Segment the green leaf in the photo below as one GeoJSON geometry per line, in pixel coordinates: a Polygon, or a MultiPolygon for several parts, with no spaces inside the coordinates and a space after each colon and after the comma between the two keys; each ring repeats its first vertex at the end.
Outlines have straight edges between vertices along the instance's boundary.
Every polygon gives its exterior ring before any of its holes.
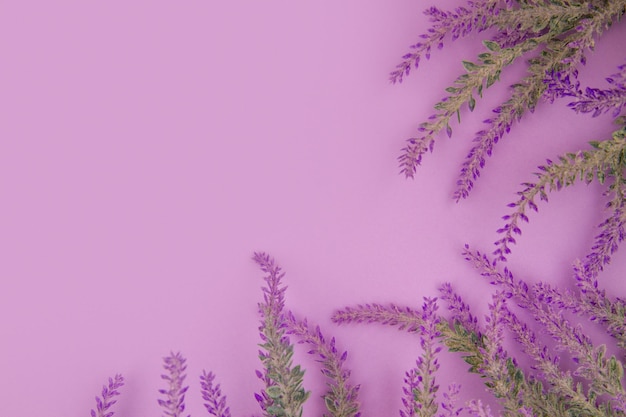
{"type": "Polygon", "coordinates": [[[468,102],[469,107],[470,111],[473,111],[475,107],[476,103],[475,98],[474,100],[473,96],[470,96],[470,98],[468,102]]]}
{"type": "Polygon", "coordinates": [[[304,389],[300,389],[293,395],[293,399],[297,402],[301,404],[305,402],[307,400],[310,395],[310,391],[305,391],[304,389]]]}
{"type": "Polygon", "coordinates": [[[280,398],[282,394],[282,391],[279,386],[274,385],[269,387],[265,390],[267,394],[270,398],[274,400],[280,398]]]}
{"type": "Polygon", "coordinates": [[[469,61],[462,61],[464,68],[469,72],[471,72],[476,70],[480,67],[475,64],[469,61]]]}
{"type": "Polygon", "coordinates": [[[501,49],[498,43],[488,40],[484,40],[486,41],[483,41],[484,46],[491,51],[495,51],[496,52],[501,50],[501,49]]]}
{"type": "Polygon", "coordinates": [[[301,379],[303,377],[304,373],[301,369],[301,367],[300,365],[296,365],[291,371],[291,375],[295,378],[301,379]]]}
{"type": "Polygon", "coordinates": [[[267,413],[274,416],[278,417],[282,417],[286,415],[285,410],[281,407],[277,405],[274,405],[267,407],[267,413]]]}
{"type": "Polygon", "coordinates": [[[328,396],[327,396],[324,398],[326,407],[330,412],[334,414],[337,410],[335,405],[333,399],[328,396]]]}

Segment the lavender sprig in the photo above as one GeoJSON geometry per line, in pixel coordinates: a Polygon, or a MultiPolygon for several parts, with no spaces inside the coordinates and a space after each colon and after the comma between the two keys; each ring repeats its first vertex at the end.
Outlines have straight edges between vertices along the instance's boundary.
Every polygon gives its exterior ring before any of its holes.
{"type": "MultiPolygon", "coordinates": [[[[568,107],[572,108],[576,113],[592,113],[592,117],[596,117],[602,114],[610,112],[612,117],[615,118],[619,116],[626,105],[626,87],[622,79],[623,75],[621,72],[614,74],[606,80],[614,88],[605,89],[586,87],[583,91],[577,78],[577,72],[566,75],[557,72],[551,74],[545,81],[548,87],[546,93],[547,98],[551,101],[558,97],[573,97],[574,101],[568,103],[568,107]]],[[[618,67],[623,71],[626,65],[618,67]]]]}
{"type": "Polygon", "coordinates": [[[292,366],[293,347],[285,333],[286,327],[284,316],[284,295],[286,287],[282,286],[281,280],[284,275],[281,269],[270,256],[264,253],[255,253],[253,259],[267,275],[263,278],[268,286],[263,287],[264,301],[259,304],[259,310],[262,320],[259,329],[262,342],[259,357],[264,366],[264,372],[257,371],[257,376],[266,384],[263,392],[254,394],[266,417],[302,417],[302,406],[310,394],[302,386],[304,372],[299,365],[292,366]]]}
{"type": "Polygon", "coordinates": [[[318,356],[317,360],[322,366],[321,372],[329,379],[328,385],[329,389],[323,396],[325,404],[332,417],[360,417],[360,405],[358,401],[358,393],[361,385],[353,385],[348,382],[352,371],[345,368],[344,364],[347,358],[347,352],[339,352],[336,347],[335,338],[327,339],[323,335],[319,326],[312,329],[306,320],[298,320],[290,310],[285,315],[285,321],[287,333],[295,335],[300,339],[300,343],[306,343],[310,348],[308,353],[318,356]]]}
{"type": "Polygon", "coordinates": [[[596,237],[590,253],[587,256],[584,265],[586,276],[595,278],[599,272],[603,270],[604,266],[608,265],[614,252],[616,252],[626,234],[624,229],[626,221],[626,181],[620,168],[612,169],[611,174],[614,179],[608,190],[607,195],[613,195],[606,207],[612,211],[610,216],[602,223],[599,226],[601,233],[596,237]]]}
{"type": "Polygon", "coordinates": [[[109,378],[108,385],[103,386],[101,394],[101,398],[97,396],[95,397],[96,403],[96,410],[91,409],[91,417],[112,417],[115,413],[107,410],[117,402],[114,398],[120,395],[118,389],[124,385],[124,379],[122,375],[116,374],[113,378],[109,378]]]}
{"type": "MultiPolygon", "coordinates": [[[[524,352],[534,359],[535,363],[534,369],[538,370],[551,386],[550,392],[559,396],[559,401],[564,408],[577,410],[585,415],[598,416],[606,416],[607,408],[603,406],[598,406],[594,400],[592,394],[589,399],[584,393],[580,385],[575,385],[572,375],[569,372],[561,370],[558,365],[558,358],[550,355],[546,346],[539,342],[534,332],[507,309],[507,314],[506,318],[507,326],[514,334],[516,339],[522,347],[524,352]]],[[[556,407],[558,411],[561,407],[556,407]]]]}
{"type": "Polygon", "coordinates": [[[416,411],[418,408],[418,402],[414,393],[419,389],[419,382],[417,369],[412,368],[405,373],[404,381],[404,385],[402,389],[403,395],[401,398],[404,408],[400,410],[400,417],[414,417],[417,415],[416,411]]]}
{"type": "Polygon", "coordinates": [[[184,385],[186,365],[186,360],[179,351],[177,354],[172,353],[168,356],[164,358],[164,368],[168,374],[162,374],[161,378],[168,382],[169,387],[166,389],[160,389],[159,393],[165,396],[165,399],[158,399],[158,404],[165,409],[165,415],[172,417],[182,417],[185,407],[184,401],[186,393],[189,387],[184,385]]]}
{"type": "MultiPolygon", "coordinates": [[[[504,397],[506,404],[513,404],[516,411],[519,406],[518,394],[523,391],[526,395],[526,399],[535,409],[546,409],[546,397],[537,381],[528,380],[523,372],[510,358],[506,359],[505,376],[485,373],[485,369],[503,369],[499,367],[492,367],[488,365],[489,359],[489,350],[492,345],[483,334],[477,334],[465,328],[464,323],[456,321],[450,326],[445,318],[438,317],[437,331],[450,351],[464,353],[463,359],[470,365],[470,372],[477,373],[487,378],[487,387],[498,397],[504,397]],[[497,382],[501,379],[508,381],[507,389],[499,389],[497,382]]],[[[411,308],[392,305],[384,306],[377,304],[367,304],[352,308],[348,307],[335,313],[332,318],[334,322],[341,324],[354,323],[377,323],[391,325],[415,334],[420,334],[428,324],[424,321],[424,316],[411,308]]],[[[408,392],[416,385],[419,369],[407,374],[409,387],[408,392]]],[[[414,403],[411,399],[405,397],[405,408],[414,403]]],[[[561,414],[546,414],[557,416],[561,414]]],[[[551,404],[558,404],[555,400],[551,404]]]]}
{"type": "Polygon", "coordinates": [[[204,406],[210,414],[216,417],[231,417],[230,409],[226,405],[226,396],[222,395],[220,385],[219,383],[214,385],[215,375],[211,372],[204,371],[200,377],[201,394],[204,401],[205,401],[204,406]]]}
{"type": "Polygon", "coordinates": [[[409,307],[400,307],[393,304],[386,306],[376,303],[372,304],[359,305],[355,307],[347,307],[334,313],[332,317],[332,321],[338,324],[359,323],[377,323],[386,325],[397,326],[399,330],[405,330],[412,333],[417,332],[423,324],[422,315],[417,311],[409,307]]]}
{"type": "MultiPolygon", "coordinates": [[[[409,178],[413,178],[424,154],[433,149],[437,135],[444,130],[451,137],[450,119],[456,114],[460,116],[460,110],[466,102],[470,110],[474,109],[477,96],[482,97],[482,90],[497,81],[502,70],[520,56],[530,51],[538,51],[537,55],[529,60],[529,76],[514,84],[511,98],[495,109],[496,116],[485,121],[489,126],[476,134],[475,143],[463,164],[454,197],[457,201],[467,197],[486,162],[486,158],[492,154],[494,146],[528,110],[532,112],[548,88],[544,81],[549,74],[559,74],[560,78],[577,74],[577,67],[586,62],[585,52],[594,48],[595,38],[601,34],[626,12],[626,0],[617,0],[600,4],[595,2],[526,2],[522,3],[492,1],[470,2],[470,8],[459,8],[453,12],[446,12],[434,7],[427,11],[434,25],[413,48],[415,52],[404,55],[404,60],[391,75],[392,82],[400,82],[412,67],[417,67],[422,56],[428,57],[432,46],[442,47],[444,37],[451,32],[453,40],[474,30],[482,30],[489,27],[496,27],[500,30],[495,37],[484,42],[488,51],[479,55],[477,63],[464,62],[467,73],[460,76],[447,91],[451,93],[434,106],[437,111],[418,127],[419,135],[408,140],[398,160],[402,174],[409,178]]],[[[599,90],[588,90],[595,100],[602,98],[613,106],[622,107],[622,93],[619,89],[602,95],[599,90]]],[[[581,108],[589,104],[580,102],[581,108]]],[[[615,80],[622,79],[616,75],[615,80]]]]}
{"type": "Polygon", "coordinates": [[[425,298],[422,308],[422,318],[423,324],[420,329],[420,344],[422,352],[416,363],[417,384],[413,387],[412,394],[414,396],[417,407],[415,411],[417,416],[422,417],[430,417],[435,415],[439,407],[436,394],[439,388],[435,375],[440,366],[437,356],[441,349],[438,345],[437,339],[441,337],[441,333],[437,330],[440,320],[437,314],[438,307],[436,302],[437,298],[425,298]]]}
{"type": "Polygon", "coordinates": [[[594,276],[590,275],[588,271],[580,262],[576,262],[574,266],[575,277],[581,296],[579,301],[572,310],[575,312],[580,312],[589,315],[590,320],[599,322],[607,327],[607,332],[617,339],[619,348],[626,350],[626,307],[626,301],[618,298],[612,301],[606,294],[605,291],[600,289],[597,280],[594,276]]]}
{"type": "Polygon", "coordinates": [[[481,400],[471,400],[468,404],[468,409],[471,414],[476,417],[493,417],[489,405],[483,404],[481,400]]]}
{"type": "MultiPolygon", "coordinates": [[[[537,322],[542,325],[560,346],[570,352],[578,366],[575,374],[584,378],[590,382],[589,398],[584,397],[578,398],[568,394],[568,398],[575,402],[576,406],[592,407],[596,405],[593,399],[597,396],[606,394],[610,396],[613,401],[619,402],[624,393],[621,383],[621,379],[623,375],[623,364],[614,357],[606,358],[603,346],[595,348],[592,342],[579,326],[574,326],[557,310],[550,305],[542,303],[537,290],[530,287],[524,282],[514,278],[512,273],[506,267],[502,272],[498,270],[493,262],[479,252],[473,252],[466,249],[465,254],[467,259],[476,267],[483,276],[489,279],[491,283],[502,287],[506,296],[515,298],[519,305],[529,311],[537,322]]],[[[558,376],[551,376],[553,385],[557,385],[558,376]]],[[[599,407],[603,410],[607,407],[599,407]]]]}
{"type": "Polygon", "coordinates": [[[413,178],[424,154],[433,150],[436,138],[438,133],[445,130],[448,136],[452,136],[451,119],[456,115],[460,121],[460,109],[467,103],[469,110],[473,111],[476,104],[476,97],[482,97],[483,90],[493,85],[499,78],[503,68],[511,64],[518,58],[530,50],[535,49],[541,40],[531,39],[510,48],[502,48],[494,42],[484,41],[488,51],[479,55],[477,63],[466,61],[462,62],[467,73],[456,78],[453,86],[446,89],[450,95],[443,98],[435,106],[437,112],[429,117],[427,121],[421,124],[418,130],[421,136],[410,138],[407,145],[403,149],[399,158],[401,171],[407,178],[413,178]]]}
{"type": "Polygon", "coordinates": [[[430,17],[429,21],[433,23],[432,27],[428,29],[427,33],[420,35],[421,41],[409,47],[414,51],[404,55],[401,63],[397,65],[397,69],[390,74],[390,82],[395,83],[402,83],[404,76],[409,76],[411,68],[418,68],[421,58],[429,59],[432,48],[436,46],[437,50],[443,48],[444,38],[449,35],[453,41],[476,30],[480,31],[486,29],[493,18],[493,11],[500,0],[480,0],[478,1],[468,1],[469,8],[459,7],[452,11],[445,11],[433,6],[423,12],[430,17]]]}
{"type": "Polygon", "coordinates": [[[441,297],[448,305],[448,309],[451,313],[451,320],[462,323],[465,329],[476,334],[480,334],[477,318],[470,313],[470,308],[453,289],[450,283],[445,283],[438,289],[441,297]]]}
{"type": "MultiPolygon", "coordinates": [[[[591,47],[592,33],[595,26],[589,26],[586,32],[576,32],[571,42],[565,43],[551,39],[551,32],[545,33],[538,38],[533,37],[525,38],[522,42],[539,42],[547,39],[547,45],[545,51],[538,57],[530,60],[528,70],[530,74],[512,86],[511,98],[493,110],[494,116],[483,121],[488,127],[478,132],[473,140],[474,144],[462,165],[454,197],[457,202],[468,196],[486,163],[486,158],[491,156],[495,145],[502,138],[509,133],[515,121],[520,121],[523,115],[528,111],[533,112],[542,97],[549,89],[545,82],[546,75],[557,73],[566,78],[571,74],[577,74],[577,65],[585,62],[584,50],[591,47]]],[[[600,25],[604,22],[598,19],[600,25]]]]}
{"type": "Polygon", "coordinates": [[[548,159],[546,165],[538,166],[541,172],[535,174],[539,179],[534,183],[523,183],[524,189],[517,193],[521,198],[507,206],[515,209],[512,213],[503,217],[507,223],[496,232],[503,236],[494,243],[498,247],[494,252],[497,261],[505,261],[507,256],[511,251],[511,245],[517,243],[513,235],[521,235],[521,223],[530,221],[527,215],[528,210],[539,211],[535,200],[537,196],[544,201],[548,201],[548,192],[572,185],[580,180],[588,184],[595,179],[602,184],[606,178],[623,169],[623,162],[622,153],[626,151],[626,127],[613,133],[613,139],[600,142],[592,142],[593,149],[589,151],[580,151],[576,153],[570,153],[560,157],[558,164],[548,159]]]}
{"type": "Polygon", "coordinates": [[[441,408],[445,411],[440,413],[439,413],[438,417],[455,417],[459,416],[461,412],[466,408],[464,407],[457,407],[458,397],[460,393],[461,385],[453,383],[448,386],[448,391],[445,393],[443,393],[443,400],[441,403],[441,408]]]}

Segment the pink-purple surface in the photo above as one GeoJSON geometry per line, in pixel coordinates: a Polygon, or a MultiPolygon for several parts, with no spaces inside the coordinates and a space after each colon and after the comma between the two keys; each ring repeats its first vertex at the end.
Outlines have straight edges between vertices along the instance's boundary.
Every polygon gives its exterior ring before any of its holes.
{"type": "MultiPolygon", "coordinates": [[[[525,68],[514,66],[463,121],[451,139],[441,138],[412,182],[399,177],[396,158],[405,141],[462,69],[459,60],[472,59],[482,46],[476,36],[447,45],[400,86],[389,85],[387,75],[428,24],[422,12],[432,1],[184,1],[61,1],[4,3],[0,12],[0,138],[0,186],[2,201],[0,224],[0,416],[87,416],[105,379],[120,371],[127,379],[115,413],[120,416],[158,415],[157,390],[162,387],[162,356],[179,350],[188,358],[188,412],[204,416],[198,381],[202,368],[216,372],[235,416],[259,414],[253,393],[261,388],[256,376],[261,271],[250,261],[253,251],[269,251],[287,272],[287,307],[323,326],[349,354],[354,381],[360,384],[364,416],[398,415],[403,373],[414,364],[419,348],[415,337],[377,326],[336,327],[328,318],[337,307],[373,301],[420,306],[423,296],[436,295],[437,285],[448,280],[481,312],[491,288],[459,256],[464,242],[488,252],[517,189],[545,159],[608,136],[612,127],[607,117],[577,116],[565,107],[566,101],[541,106],[499,144],[469,199],[457,205],[451,198],[458,170],[475,131],[525,68]]],[[[573,259],[585,256],[602,216],[601,187],[581,185],[554,195],[531,219],[508,264],[523,278],[567,284],[573,259]]],[[[598,84],[621,63],[626,28],[622,22],[603,38],[581,74],[583,81],[598,84]]],[[[444,355],[440,382],[445,386],[454,377],[467,387],[463,399],[484,394],[478,379],[464,375],[465,365],[457,356],[444,355]]],[[[315,363],[300,350],[295,357],[308,369],[305,383],[313,392],[304,414],[320,415],[324,383],[315,363]]],[[[619,257],[604,275],[603,284],[620,291],[619,273],[626,265],[619,257]]],[[[452,7],[460,1],[444,1],[440,7],[452,7]]]]}

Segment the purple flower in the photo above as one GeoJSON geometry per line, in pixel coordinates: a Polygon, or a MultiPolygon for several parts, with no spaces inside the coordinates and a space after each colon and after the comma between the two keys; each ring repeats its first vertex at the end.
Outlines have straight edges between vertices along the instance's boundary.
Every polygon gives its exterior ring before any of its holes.
{"type": "Polygon", "coordinates": [[[293,346],[286,334],[286,327],[284,311],[284,295],[286,287],[282,286],[281,280],[284,275],[281,269],[270,256],[264,253],[255,253],[253,259],[267,275],[263,278],[268,286],[262,288],[263,292],[263,302],[259,304],[259,311],[261,316],[260,335],[262,342],[259,357],[264,366],[263,371],[256,371],[257,377],[263,381],[265,388],[261,393],[255,393],[255,397],[266,417],[280,416],[291,417],[299,417],[302,413],[302,406],[310,394],[302,386],[304,372],[299,365],[292,366],[293,346]]]}
{"type": "Polygon", "coordinates": [[[626,104],[626,88],[624,80],[626,71],[626,65],[618,67],[621,71],[607,78],[607,82],[614,88],[605,89],[586,87],[583,91],[577,78],[578,72],[573,70],[568,74],[556,71],[551,72],[545,81],[547,88],[545,96],[552,102],[559,97],[573,97],[574,101],[570,102],[568,106],[578,113],[592,113],[593,118],[610,111],[613,118],[619,116],[626,104]]]}
{"type": "Polygon", "coordinates": [[[168,374],[162,374],[161,378],[168,382],[168,389],[159,389],[159,393],[164,395],[166,399],[158,399],[158,404],[165,409],[165,415],[172,417],[182,417],[185,408],[184,399],[189,386],[183,386],[186,376],[185,372],[186,368],[186,359],[179,353],[170,353],[170,355],[164,358],[164,368],[168,374]]]}
{"type": "Polygon", "coordinates": [[[455,417],[459,415],[464,409],[464,407],[457,407],[456,404],[458,401],[458,397],[460,393],[461,385],[453,383],[448,386],[448,391],[442,395],[444,399],[441,404],[441,408],[446,412],[438,415],[440,417],[455,417]]]}
{"type": "MultiPolygon", "coordinates": [[[[577,366],[575,375],[586,379],[590,384],[590,389],[594,396],[608,394],[614,401],[618,401],[623,391],[621,385],[621,375],[617,368],[621,369],[615,358],[606,358],[603,347],[596,348],[580,325],[572,325],[568,319],[564,317],[561,310],[545,303],[539,290],[545,286],[530,286],[521,280],[515,279],[512,273],[506,268],[501,271],[485,256],[480,253],[466,250],[465,254],[467,258],[491,283],[500,287],[507,298],[513,298],[519,306],[527,310],[534,318],[556,342],[558,347],[569,352],[577,366]]],[[[593,401],[578,392],[573,386],[572,378],[557,367],[555,359],[549,357],[546,350],[536,343],[528,328],[511,314],[507,314],[508,326],[514,331],[525,349],[536,361],[541,370],[550,383],[560,390],[561,394],[566,396],[571,403],[593,412],[597,411],[593,401]]]]}
{"type": "Polygon", "coordinates": [[[612,205],[613,212],[609,218],[599,225],[601,232],[596,238],[591,252],[587,257],[584,266],[585,271],[583,276],[594,278],[604,269],[604,266],[609,264],[612,256],[626,236],[625,228],[626,218],[626,204],[620,191],[612,205]]]}
{"type": "MultiPolygon", "coordinates": [[[[407,373],[408,386],[404,391],[406,396],[404,403],[409,406],[414,406],[414,415],[425,416],[434,416],[439,407],[437,397],[437,393],[439,386],[436,381],[435,373],[440,367],[438,358],[438,354],[441,350],[437,340],[442,335],[437,328],[441,320],[437,313],[438,307],[436,298],[429,298],[425,297],[422,309],[422,324],[420,327],[420,345],[422,349],[422,354],[418,357],[415,368],[407,373]]],[[[402,411],[400,414],[404,417],[402,411]]],[[[410,413],[409,409],[406,413],[410,413]]]]}
{"type": "Polygon", "coordinates": [[[476,417],[493,417],[489,405],[484,405],[481,400],[473,400],[468,403],[468,409],[471,414],[476,417]]]}
{"type": "Polygon", "coordinates": [[[215,375],[211,372],[208,373],[204,371],[200,377],[201,392],[203,400],[205,400],[204,406],[210,414],[216,417],[231,417],[230,410],[226,405],[226,397],[221,394],[220,384],[213,385],[215,375]]]}
{"type": "Polygon", "coordinates": [[[422,315],[417,311],[409,307],[400,307],[392,304],[385,306],[378,304],[368,304],[355,307],[347,307],[334,313],[332,317],[332,321],[339,324],[356,323],[377,323],[386,325],[397,326],[400,330],[404,330],[414,333],[418,332],[423,324],[422,315]]]}
{"type": "Polygon", "coordinates": [[[465,329],[476,334],[480,334],[476,317],[471,314],[470,308],[452,288],[451,283],[444,283],[439,289],[441,297],[448,305],[448,309],[452,314],[451,319],[462,324],[465,329]]]}
{"type": "Polygon", "coordinates": [[[429,59],[433,46],[440,50],[443,46],[444,38],[449,35],[453,41],[462,36],[466,36],[474,30],[481,31],[487,28],[491,21],[491,17],[498,2],[493,0],[481,0],[477,1],[468,1],[469,8],[459,7],[452,11],[444,11],[436,7],[431,7],[424,12],[433,24],[425,34],[420,35],[421,41],[411,46],[412,52],[405,54],[401,63],[397,65],[397,69],[391,73],[390,78],[391,83],[402,83],[404,76],[409,76],[411,68],[418,68],[421,58],[429,59]]]}
{"type": "Polygon", "coordinates": [[[117,390],[124,385],[124,378],[119,373],[113,378],[109,378],[108,382],[108,386],[103,386],[101,398],[96,396],[96,410],[91,409],[91,417],[112,417],[115,413],[107,410],[116,403],[115,397],[121,394],[117,390]]]}
{"type": "Polygon", "coordinates": [[[318,357],[317,361],[322,365],[321,373],[331,380],[328,384],[329,389],[323,397],[327,408],[333,417],[360,417],[358,397],[360,386],[355,386],[349,383],[351,372],[343,366],[347,358],[347,351],[341,352],[337,350],[335,339],[326,339],[318,326],[311,328],[306,320],[299,321],[290,311],[285,314],[285,322],[287,333],[295,335],[300,339],[300,343],[306,343],[311,349],[307,352],[318,357]]]}

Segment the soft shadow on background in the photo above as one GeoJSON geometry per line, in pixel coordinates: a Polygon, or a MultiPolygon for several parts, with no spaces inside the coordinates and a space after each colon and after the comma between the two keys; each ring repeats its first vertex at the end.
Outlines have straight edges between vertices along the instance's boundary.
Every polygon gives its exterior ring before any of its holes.
{"type": "MultiPolygon", "coordinates": [[[[197,377],[203,368],[214,370],[235,416],[260,414],[253,393],[262,387],[253,372],[258,368],[257,304],[261,299],[262,274],[250,260],[254,251],[269,251],[286,270],[287,307],[319,324],[349,352],[354,381],[360,384],[364,415],[394,415],[400,407],[402,378],[420,352],[417,338],[377,326],[336,327],[328,318],[337,307],[375,301],[419,306],[444,281],[452,282],[480,314],[491,288],[459,256],[464,243],[489,252],[504,214],[519,187],[544,160],[610,134],[609,118],[574,115],[563,101],[541,106],[500,143],[469,200],[456,204],[451,198],[459,168],[476,130],[505,93],[512,76],[491,89],[450,139],[441,139],[412,182],[399,177],[396,159],[400,149],[462,69],[460,59],[472,59],[482,48],[475,37],[449,44],[399,86],[389,85],[387,75],[429,24],[422,12],[431,1],[179,2],[116,1],[86,2],[66,1],[4,4],[0,19],[1,58],[0,185],[3,214],[0,219],[0,322],[1,416],[87,416],[102,385],[113,373],[123,373],[127,381],[115,410],[122,416],[158,415],[157,391],[161,386],[161,359],[171,351],[181,351],[188,359],[188,412],[204,415],[197,377]]],[[[555,195],[532,219],[508,263],[522,278],[566,284],[570,278],[570,263],[588,251],[605,202],[598,186],[578,186],[555,195]]],[[[616,68],[626,31],[621,23],[601,40],[580,77],[597,85],[616,68]]],[[[462,375],[466,367],[456,355],[446,355],[440,381],[444,386],[460,375],[467,400],[484,392],[477,379],[462,375]]],[[[296,357],[308,369],[305,383],[314,391],[304,413],[321,414],[324,382],[316,364],[299,351],[296,357]]],[[[603,284],[617,291],[625,262],[618,257],[604,276],[603,284]]],[[[439,2],[441,8],[456,6],[459,0],[439,2]]],[[[519,65],[510,74],[524,73],[519,65]]]]}

